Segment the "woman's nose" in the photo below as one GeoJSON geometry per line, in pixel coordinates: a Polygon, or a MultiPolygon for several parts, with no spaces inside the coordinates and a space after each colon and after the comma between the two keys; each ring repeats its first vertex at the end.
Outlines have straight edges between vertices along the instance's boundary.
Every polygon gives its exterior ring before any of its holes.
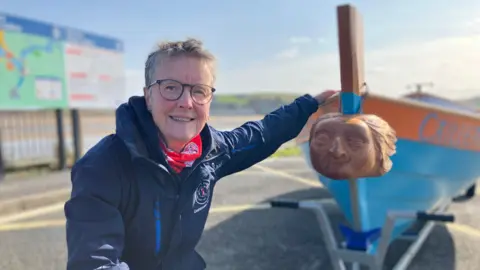
{"type": "Polygon", "coordinates": [[[193,99],[192,99],[190,91],[191,91],[190,87],[185,87],[184,91],[182,95],[178,101],[178,104],[180,107],[189,108],[193,107],[193,99]]]}

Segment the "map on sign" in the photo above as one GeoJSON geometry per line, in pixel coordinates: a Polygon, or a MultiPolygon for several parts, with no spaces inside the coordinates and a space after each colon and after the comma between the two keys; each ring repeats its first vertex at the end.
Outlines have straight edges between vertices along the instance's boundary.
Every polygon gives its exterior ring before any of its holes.
{"type": "Polygon", "coordinates": [[[125,80],[123,58],[123,45],[121,41],[77,30],[0,13],[0,109],[15,110],[45,108],[114,108],[125,98],[125,80]]]}

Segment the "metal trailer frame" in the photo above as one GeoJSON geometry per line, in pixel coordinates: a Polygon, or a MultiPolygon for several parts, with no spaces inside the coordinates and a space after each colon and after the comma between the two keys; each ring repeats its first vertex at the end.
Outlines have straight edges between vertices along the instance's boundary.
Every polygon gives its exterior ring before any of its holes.
{"type": "MultiPolygon", "coordinates": [[[[368,266],[370,270],[382,270],[384,265],[384,260],[391,242],[390,236],[394,228],[396,219],[408,219],[426,222],[422,229],[415,235],[402,235],[394,240],[400,239],[409,240],[413,242],[395,265],[393,270],[405,270],[409,265],[418,252],[437,222],[454,222],[454,216],[442,214],[447,210],[452,201],[446,201],[439,204],[435,211],[430,213],[410,211],[388,211],[386,220],[381,230],[381,235],[378,241],[378,247],[375,253],[360,251],[348,249],[344,245],[339,247],[336,240],[331,224],[330,220],[324,208],[325,200],[309,200],[299,201],[277,200],[270,202],[270,206],[276,208],[307,209],[311,211],[315,214],[324,238],[325,244],[334,270],[347,270],[345,262],[350,262],[353,270],[360,270],[360,265],[368,266]]],[[[357,201],[351,201],[354,206],[357,201]]]]}

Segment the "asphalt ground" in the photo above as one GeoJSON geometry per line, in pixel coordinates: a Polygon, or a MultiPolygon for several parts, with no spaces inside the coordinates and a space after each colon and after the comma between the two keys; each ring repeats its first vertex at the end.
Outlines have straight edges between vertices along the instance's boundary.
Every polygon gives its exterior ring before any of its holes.
{"type": "MultiPolygon", "coordinates": [[[[298,158],[286,158],[269,160],[243,172],[223,179],[217,184],[207,225],[198,249],[207,262],[207,269],[219,270],[240,269],[256,270],[285,269],[332,269],[330,263],[316,218],[312,213],[306,210],[263,208],[256,206],[274,199],[310,199],[329,198],[328,193],[320,187],[302,159],[298,158]]],[[[0,269],[14,270],[21,269],[65,269],[66,253],[63,202],[39,209],[7,217],[0,217],[0,269]]],[[[437,270],[457,269],[466,270],[480,269],[480,225],[477,213],[480,205],[480,198],[453,204],[451,210],[456,216],[456,223],[448,225],[444,224],[436,225],[408,269],[437,270]]],[[[398,241],[392,245],[387,255],[386,269],[390,269],[407,248],[406,242],[398,241]]],[[[333,207],[329,207],[328,211],[333,227],[344,222],[342,214],[333,207]]]]}

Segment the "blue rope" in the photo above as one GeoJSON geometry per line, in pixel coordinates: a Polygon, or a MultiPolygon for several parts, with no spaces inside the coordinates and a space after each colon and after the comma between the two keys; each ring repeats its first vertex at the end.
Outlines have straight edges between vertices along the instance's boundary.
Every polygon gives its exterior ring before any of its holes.
{"type": "Polygon", "coordinates": [[[363,113],[363,103],[368,93],[368,87],[365,82],[364,85],[366,88],[366,92],[360,96],[354,93],[348,92],[341,92],[340,97],[340,101],[339,112],[343,114],[358,114],[363,113]]]}

